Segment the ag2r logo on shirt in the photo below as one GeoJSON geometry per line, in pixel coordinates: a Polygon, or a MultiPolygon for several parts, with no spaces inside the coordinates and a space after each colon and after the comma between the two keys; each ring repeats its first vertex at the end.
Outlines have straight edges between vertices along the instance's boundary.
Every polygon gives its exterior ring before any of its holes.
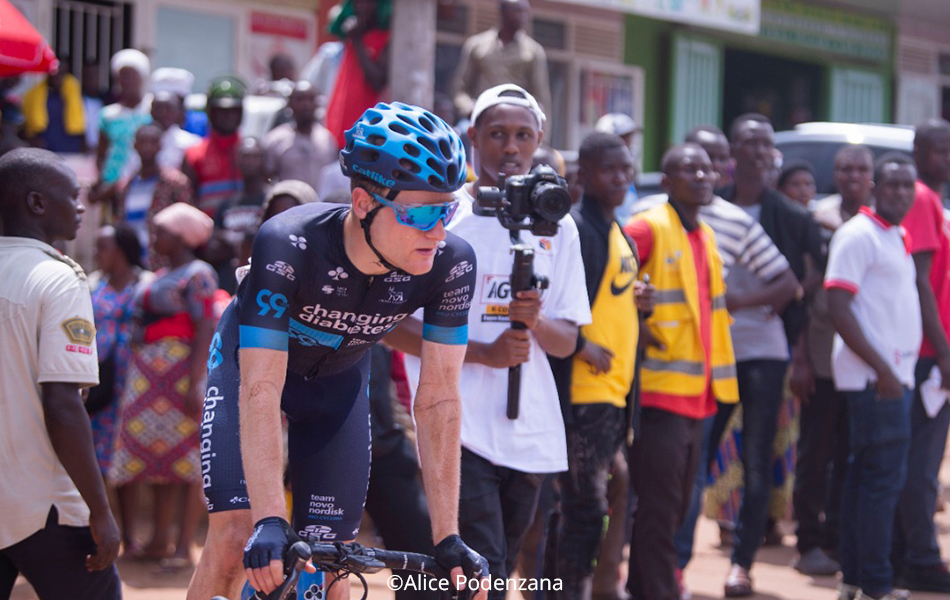
{"type": "Polygon", "coordinates": [[[508,304],[511,300],[510,275],[483,274],[479,303],[485,305],[485,312],[481,316],[481,322],[509,322],[508,311],[508,304]]]}
{"type": "Polygon", "coordinates": [[[262,289],[258,294],[256,300],[261,310],[257,313],[261,316],[266,316],[273,310],[273,318],[280,318],[285,311],[288,305],[288,300],[283,294],[275,293],[267,289],[262,289]]]}

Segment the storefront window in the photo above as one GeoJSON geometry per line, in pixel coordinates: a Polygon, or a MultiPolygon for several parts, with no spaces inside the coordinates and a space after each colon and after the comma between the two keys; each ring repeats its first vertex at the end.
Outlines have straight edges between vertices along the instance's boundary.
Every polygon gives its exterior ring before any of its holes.
{"type": "Polygon", "coordinates": [[[236,26],[234,17],[222,14],[203,12],[168,6],[158,6],[156,13],[156,49],[152,59],[153,68],[168,66],[185,68],[195,75],[194,90],[203,92],[214,77],[233,73],[235,69],[235,36],[236,26]]]}

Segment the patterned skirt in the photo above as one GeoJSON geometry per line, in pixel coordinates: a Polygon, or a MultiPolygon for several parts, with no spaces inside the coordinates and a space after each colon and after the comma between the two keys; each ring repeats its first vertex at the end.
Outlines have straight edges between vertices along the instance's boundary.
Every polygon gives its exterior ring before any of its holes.
{"type": "MultiPolygon", "coordinates": [[[[733,412],[711,464],[707,489],[704,502],[704,514],[709,518],[732,524],[737,523],[742,496],[744,471],[741,459],[742,437],[742,408],[741,403],[733,412]]],[[[795,452],[798,434],[799,411],[796,401],[786,387],[785,395],[778,419],[778,427],[773,452],[772,482],[773,486],[769,504],[769,518],[779,520],[788,516],[794,479],[795,452]]]]}
{"type": "Polygon", "coordinates": [[[135,482],[164,483],[194,483],[200,480],[199,449],[199,423],[185,412],[185,402],[190,380],[189,371],[190,346],[176,339],[166,338],[154,343],[133,346],[132,356],[122,397],[117,439],[108,478],[111,484],[118,486],[135,482]]]}

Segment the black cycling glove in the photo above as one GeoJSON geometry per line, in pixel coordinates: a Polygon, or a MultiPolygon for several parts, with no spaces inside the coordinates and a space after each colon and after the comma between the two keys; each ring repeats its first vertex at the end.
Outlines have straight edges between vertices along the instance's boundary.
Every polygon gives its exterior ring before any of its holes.
{"type": "Polygon", "coordinates": [[[460,566],[465,576],[470,579],[476,579],[489,576],[489,570],[487,560],[466,545],[459,536],[453,534],[442,540],[435,548],[434,556],[438,564],[449,572],[456,567],[460,566]]]}
{"type": "Polygon", "coordinates": [[[257,522],[253,532],[244,550],[243,563],[245,568],[266,568],[272,560],[284,561],[288,547],[301,539],[285,519],[278,517],[267,517],[257,522]]]}

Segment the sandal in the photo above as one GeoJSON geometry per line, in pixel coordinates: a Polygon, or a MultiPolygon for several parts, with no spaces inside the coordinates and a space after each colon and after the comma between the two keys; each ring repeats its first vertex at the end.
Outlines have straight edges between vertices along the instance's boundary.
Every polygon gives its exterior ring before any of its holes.
{"type": "Polygon", "coordinates": [[[724,586],[724,595],[728,598],[747,597],[753,595],[752,581],[749,575],[749,571],[736,564],[733,564],[724,586]]]}

